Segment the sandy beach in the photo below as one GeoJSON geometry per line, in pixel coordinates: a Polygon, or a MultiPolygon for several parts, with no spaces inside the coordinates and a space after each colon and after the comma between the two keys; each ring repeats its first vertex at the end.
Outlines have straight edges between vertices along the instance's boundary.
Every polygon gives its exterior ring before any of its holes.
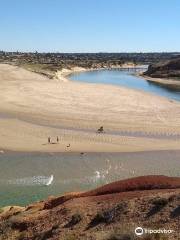
{"type": "Polygon", "coordinates": [[[150,82],[159,83],[163,85],[170,86],[174,86],[172,85],[177,86],[179,87],[180,85],[180,81],[172,79],[168,78],[170,79],[165,78],[167,79],[160,78],[156,78],[145,75],[142,74],[144,73],[140,73],[136,74],[137,76],[142,78],[145,79],[150,82]]]}
{"type": "Polygon", "coordinates": [[[58,73],[58,77],[51,79],[45,77],[18,67],[6,64],[0,64],[0,82],[1,86],[0,91],[1,100],[0,105],[0,150],[27,151],[58,152],[124,152],[133,151],[156,150],[179,149],[180,143],[180,138],[171,137],[176,134],[180,134],[180,104],[174,101],[150,94],[122,87],[99,84],[92,84],[68,81],[67,76],[70,72],[66,71],[58,73]],[[100,126],[104,126],[105,133],[97,135],[96,131],[100,126]],[[50,136],[54,144],[48,144],[46,139],[50,136]],[[143,136],[138,136],[134,133],[141,131],[143,136]],[[57,136],[59,136],[59,143],[55,145],[57,136]],[[124,134],[124,132],[130,132],[131,135],[124,134]],[[70,148],[66,147],[70,142],[70,148]]]}

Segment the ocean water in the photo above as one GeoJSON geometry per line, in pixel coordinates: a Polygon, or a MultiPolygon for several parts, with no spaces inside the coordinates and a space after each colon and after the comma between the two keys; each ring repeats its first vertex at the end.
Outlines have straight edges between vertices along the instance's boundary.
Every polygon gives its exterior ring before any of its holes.
{"type": "Polygon", "coordinates": [[[78,73],[73,73],[73,74],[69,76],[69,79],[77,81],[79,81],[91,83],[100,83],[107,84],[120,85],[125,87],[132,88],[137,90],[141,90],[158,95],[171,99],[175,100],[180,101],[180,87],[179,89],[168,87],[164,85],[161,85],[157,83],[153,83],[143,79],[143,78],[134,75],[139,71],[137,70],[131,69],[127,71],[118,69],[110,70],[104,70],[90,71],[78,73]]]}
{"type": "Polygon", "coordinates": [[[180,151],[154,151],[152,152],[117,153],[84,153],[83,155],[78,153],[22,153],[8,152],[0,153],[0,207],[8,205],[26,205],[29,203],[47,198],[50,195],[60,195],[66,192],[73,191],[79,191],[88,190],[107,183],[118,180],[142,175],[159,174],[171,176],[180,176],[179,161],[180,151]],[[47,181],[52,174],[54,179],[51,185],[46,186],[47,181]]]}

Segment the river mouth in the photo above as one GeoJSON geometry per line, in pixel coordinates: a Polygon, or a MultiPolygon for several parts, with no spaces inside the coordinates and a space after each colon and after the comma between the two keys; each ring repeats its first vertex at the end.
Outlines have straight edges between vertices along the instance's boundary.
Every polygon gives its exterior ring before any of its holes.
{"type": "Polygon", "coordinates": [[[50,195],[60,195],[66,192],[88,190],[117,180],[144,175],[156,175],[179,176],[179,161],[180,151],[147,151],[143,152],[119,153],[36,153],[29,153],[7,152],[0,154],[0,207],[8,205],[26,205],[35,201],[41,200],[46,198],[50,195]],[[50,186],[45,186],[44,179],[52,175],[54,176],[54,180],[50,186]]]}
{"type": "MultiPolygon", "coordinates": [[[[114,150],[108,153],[101,152],[97,153],[90,153],[82,147],[79,152],[65,153],[55,153],[50,149],[51,153],[26,153],[10,152],[0,149],[0,207],[8,205],[26,205],[30,203],[44,199],[51,195],[60,195],[66,192],[88,190],[118,180],[145,175],[156,175],[179,176],[179,161],[180,151],[165,151],[123,152],[110,153],[114,150]],[[53,175],[53,181],[48,187],[46,183],[53,175]]],[[[84,74],[90,74],[89,82],[92,82],[92,76],[94,73],[94,82],[97,82],[97,74],[99,77],[99,83],[104,83],[104,78],[107,84],[112,84],[119,85],[119,74],[125,87],[128,87],[134,83],[134,88],[139,89],[138,86],[146,83],[149,87],[153,85],[148,82],[133,75],[135,71],[104,70],[102,71],[94,71],[70,76],[78,76],[78,82],[81,75],[84,82],[84,74]],[[113,74],[113,80],[110,82],[107,74],[113,74]],[[101,75],[106,74],[106,78],[101,75]]],[[[164,140],[169,139],[174,140],[173,144],[180,139],[179,133],[170,134],[163,133],[139,132],[138,130],[134,132],[128,131],[123,129],[118,131],[112,130],[101,135],[103,144],[108,134],[115,136],[125,136],[137,138],[153,139],[164,140]]],[[[81,135],[97,135],[96,129],[87,131],[83,128],[77,131],[81,135]]],[[[75,136],[74,128],[68,128],[69,136],[75,136]]],[[[4,119],[8,118],[8,114],[1,113],[1,118],[4,119]]],[[[42,143],[44,148],[44,138],[42,143]]],[[[55,127],[59,128],[59,124],[55,127]]],[[[169,145],[166,149],[170,149],[169,145]]],[[[54,145],[49,145],[53,147],[54,145]]]]}
{"type": "Polygon", "coordinates": [[[170,87],[169,85],[156,83],[157,82],[152,82],[137,76],[137,72],[142,72],[142,69],[132,69],[134,68],[126,70],[124,69],[117,69],[99,70],[83,72],[77,72],[70,75],[69,78],[70,80],[83,82],[108,84],[121,86],[138,90],[142,90],[146,92],[152,93],[160,96],[168,98],[172,100],[180,101],[180,88],[176,86],[170,87]]]}

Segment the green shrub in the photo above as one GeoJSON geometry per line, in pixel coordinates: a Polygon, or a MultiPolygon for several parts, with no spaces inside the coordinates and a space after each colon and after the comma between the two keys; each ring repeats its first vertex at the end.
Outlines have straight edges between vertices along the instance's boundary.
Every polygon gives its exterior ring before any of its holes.
{"type": "Polygon", "coordinates": [[[77,224],[82,220],[82,216],[78,213],[74,213],[76,214],[72,215],[71,220],[70,219],[69,223],[66,224],[65,227],[71,227],[77,224]]]}
{"type": "Polygon", "coordinates": [[[103,210],[97,213],[90,223],[88,227],[89,228],[93,227],[101,223],[105,223],[108,224],[116,220],[116,218],[120,216],[121,214],[126,212],[127,208],[127,204],[124,202],[120,202],[120,203],[115,206],[115,207],[105,210],[103,210]]]}
{"type": "Polygon", "coordinates": [[[168,203],[168,199],[164,198],[156,198],[158,199],[154,199],[152,202],[153,205],[158,207],[161,208],[165,207],[168,203]]]}
{"type": "Polygon", "coordinates": [[[77,213],[73,215],[72,216],[71,223],[74,225],[78,223],[82,220],[82,216],[78,213],[77,213]]]}

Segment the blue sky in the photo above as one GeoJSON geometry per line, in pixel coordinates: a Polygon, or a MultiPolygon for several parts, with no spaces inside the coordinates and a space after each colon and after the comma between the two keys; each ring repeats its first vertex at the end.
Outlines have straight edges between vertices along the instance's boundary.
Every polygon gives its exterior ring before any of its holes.
{"type": "Polygon", "coordinates": [[[70,52],[133,52],[170,51],[180,51],[180,0],[0,0],[0,49],[5,50],[39,51],[70,52]]]}

